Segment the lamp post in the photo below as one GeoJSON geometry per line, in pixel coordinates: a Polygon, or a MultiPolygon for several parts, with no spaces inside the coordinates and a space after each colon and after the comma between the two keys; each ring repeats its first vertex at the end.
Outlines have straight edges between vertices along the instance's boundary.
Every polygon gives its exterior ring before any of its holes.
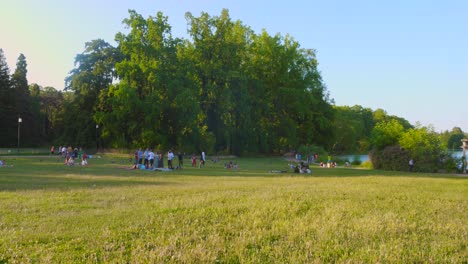
{"type": "Polygon", "coordinates": [[[18,119],[18,138],[17,151],[19,154],[20,140],[20,126],[22,122],[22,118],[20,116],[18,119]]]}
{"type": "Polygon", "coordinates": [[[99,146],[98,141],[98,130],[99,126],[100,125],[96,124],[96,154],[98,151],[98,144],[99,146]]]}

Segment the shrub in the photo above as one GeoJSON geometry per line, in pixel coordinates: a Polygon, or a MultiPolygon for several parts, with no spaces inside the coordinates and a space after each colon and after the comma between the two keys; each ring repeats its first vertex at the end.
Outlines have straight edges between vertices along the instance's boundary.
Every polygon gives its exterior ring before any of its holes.
{"type": "Polygon", "coordinates": [[[411,157],[409,152],[399,146],[389,146],[381,150],[374,149],[376,150],[371,151],[370,155],[370,159],[375,169],[389,170],[398,171],[405,171],[409,169],[408,165],[408,161],[409,161],[411,157]]]}
{"type": "Polygon", "coordinates": [[[359,155],[355,155],[353,158],[353,161],[350,163],[353,165],[361,165],[362,161],[361,162],[360,157],[359,155]]]}
{"type": "Polygon", "coordinates": [[[361,163],[360,167],[370,169],[374,169],[372,162],[369,160],[366,161],[361,163]]]}

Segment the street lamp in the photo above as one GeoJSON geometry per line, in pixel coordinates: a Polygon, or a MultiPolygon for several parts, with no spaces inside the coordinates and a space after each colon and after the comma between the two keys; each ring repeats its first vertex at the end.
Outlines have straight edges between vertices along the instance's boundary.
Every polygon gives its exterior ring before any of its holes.
{"type": "Polygon", "coordinates": [[[96,124],[96,154],[98,151],[98,130],[99,126],[100,125],[96,124]]]}
{"type": "Polygon", "coordinates": [[[20,116],[18,119],[18,140],[17,151],[19,154],[20,140],[20,126],[22,122],[22,118],[20,116]]]}

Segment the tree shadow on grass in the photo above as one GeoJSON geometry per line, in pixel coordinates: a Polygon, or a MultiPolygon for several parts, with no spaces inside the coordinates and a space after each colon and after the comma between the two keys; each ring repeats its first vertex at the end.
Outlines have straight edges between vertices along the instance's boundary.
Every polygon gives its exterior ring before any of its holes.
{"type": "Polygon", "coordinates": [[[279,177],[303,177],[312,178],[316,177],[329,178],[345,178],[368,177],[400,177],[423,178],[446,179],[467,180],[468,178],[450,174],[432,173],[415,173],[396,171],[387,171],[367,169],[343,168],[329,168],[311,167],[312,172],[309,174],[302,174],[293,172],[291,169],[280,168],[276,170],[272,170],[244,169],[235,170],[231,169],[223,169],[219,168],[213,169],[202,169],[200,170],[187,172],[183,170],[179,172],[175,172],[179,175],[188,176],[219,177],[270,177],[274,178],[279,177]]]}
{"type": "Polygon", "coordinates": [[[138,177],[138,179],[127,177],[124,178],[116,176],[111,176],[107,177],[103,176],[69,174],[67,175],[48,176],[46,175],[0,175],[0,191],[10,191],[33,190],[60,190],[81,189],[96,188],[119,187],[146,186],[160,186],[168,184],[167,182],[163,182],[158,179],[150,179],[146,180],[145,178],[138,177]]]}

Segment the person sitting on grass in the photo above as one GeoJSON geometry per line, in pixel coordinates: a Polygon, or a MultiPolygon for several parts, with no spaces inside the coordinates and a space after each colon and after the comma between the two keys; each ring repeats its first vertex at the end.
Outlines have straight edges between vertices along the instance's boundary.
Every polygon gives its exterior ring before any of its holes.
{"type": "Polygon", "coordinates": [[[84,152],[83,151],[81,165],[84,166],[88,165],[88,160],[87,162],[88,155],[84,152]]]}
{"type": "Polygon", "coordinates": [[[300,169],[299,165],[296,165],[294,168],[294,172],[296,173],[300,173],[300,169]]]}
{"type": "Polygon", "coordinates": [[[5,160],[0,160],[0,168],[3,167],[13,167],[13,165],[7,165],[5,160]]]}
{"type": "Polygon", "coordinates": [[[233,167],[233,163],[231,160],[229,163],[225,163],[224,168],[227,169],[231,169],[233,167]]]}
{"type": "Polygon", "coordinates": [[[300,173],[311,173],[311,171],[308,164],[306,164],[303,162],[301,162],[300,165],[300,173]]]}

